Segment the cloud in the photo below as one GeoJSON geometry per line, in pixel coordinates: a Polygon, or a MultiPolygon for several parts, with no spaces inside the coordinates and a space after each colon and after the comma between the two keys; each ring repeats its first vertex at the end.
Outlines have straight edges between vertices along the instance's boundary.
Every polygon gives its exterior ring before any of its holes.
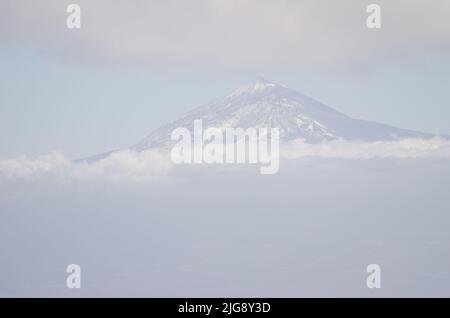
{"type": "MultiPolygon", "coordinates": [[[[188,176],[192,174],[184,174],[179,170],[172,170],[175,166],[170,159],[169,153],[156,150],[149,150],[142,152],[136,152],[127,150],[114,153],[104,159],[89,163],[88,162],[76,163],[68,159],[58,152],[33,158],[22,157],[15,159],[0,160],[0,176],[16,179],[27,179],[69,181],[105,181],[111,183],[149,183],[165,181],[176,176],[177,172],[181,172],[180,176],[188,176]]],[[[358,142],[339,140],[315,144],[308,144],[301,139],[280,145],[280,156],[282,160],[297,160],[308,157],[351,159],[400,158],[408,159],[423,158],[450,158],[450,141],[436,138],[427,140],[421,139],[407,139],[395,141],[363,142],[358,142]]],[[[211,167],[226,168],[228,165],[211,165],[205,164],[204,167],[211,167]]],[[[195,165],[179,165],[187,169],[195,165]]],[[[283,161],[281,161],[279,170],[283,170],[283,161]]],[[[235,168],[242,168],[248,165],[240,165],[235,168]]]]}
{"type": "Polygon", "coordinates": [[[366,26],[366,6],[374,1],[348,0],[341,1],[319,0],[206,0],[192,1],[170,0],[166,1],[128,0],[115,1],[103,0],[76,0],[82,9],[82,30],[70,30],[65,27],[66,6],[74,1],[34,0],[6,0],[0,13],[0,36],[7,40],[35,45],[46,51],[68,57],[93,59],[97,61],[116,61],[121,60],[145,62],[159,67],[178,68],[183,66],[231,68],[262,67],[295,67],[309,65],[327,67],[391,55],[409,54],[417,50],[449,50],[450,2],[441,0],[428,0],[425,5],[423,0],[378,0],[382,10],[382,29],[370,31],[366,26]]]}
{"type": "Polygon", "coordinates": [[[34,159],[24,157],[0,161],[0,174],[7,177],[24,179],[35,178],[80,181],[105,180],[109,182],[151,182],[160,180],[170,169],[172,165],[169,157],[159,151],[153,150],[149,150],[144,152],[122,151],[114,153],[103,159],[90,163],[84,162],[80,163],[76,163],[66,158],[60,153],[54,153],[40,156],[34,159]]]}
{"type": "Polygon", "coordinates": [[[393,141],[362,142],[338,140],[315,144],[310,144],[306,143],[302,140],[296,140],[281,146],[280,153],[282,158],[291,160],[306,157],[341,158],[346,159],[361,159],[384,158],[450,158],[450,141],[438,138],[432,139],[405,139],[393,141]]]}

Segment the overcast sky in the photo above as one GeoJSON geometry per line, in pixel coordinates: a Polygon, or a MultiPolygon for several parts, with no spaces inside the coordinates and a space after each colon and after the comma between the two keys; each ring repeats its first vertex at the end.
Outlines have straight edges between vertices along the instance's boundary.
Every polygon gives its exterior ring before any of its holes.
{"type": "Polygon", "coordinates": [[[3,0],[0,12],[0,157],[8,157],[24,154],[34,155],[60,149],[70,157],[79,157],[133,144],[159,125],[194,107],[221,97],[242,84],[260,76],[299,90],[351,116],[378,121],[401,127],[438,133],[450,133],[450,91],[448,85],[450,74],[450,2],[446,0],[344,1],[245,1],[141,1],[135,0],[119,1],[3,0]],[[82,8],[82,29],[70,31],[66,26],[66,5],[77,2],[82,8]],[[382,8],[382,29],[372,31],[366,27],[366,5],[377,2],[382,8]]]}

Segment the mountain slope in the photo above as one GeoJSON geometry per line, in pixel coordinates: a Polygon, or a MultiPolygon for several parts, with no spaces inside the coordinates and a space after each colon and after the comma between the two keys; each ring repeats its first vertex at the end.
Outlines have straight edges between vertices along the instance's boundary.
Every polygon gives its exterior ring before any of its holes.
{"type": "Polygon", "coordinates": [[[141,141],[130,148],[139,151],[155,147],[167,147],[171,145],[170,134],[176,127],[185,127],[192,131],[194,119],[202,119],[204,129],[211,127],[223,128],[230,127],[239,127],[243,128],[254,127],[280,128],[280,136],[282,141],[288,141],[301,138],[310,143],[316,143],[336,139],[367,141],[392,140],[407,138],[432,138],[431,134],[402,129],[378,123],[362,120],[354,119],[296,91],[280,85],[263,80],[259,80],[239,88],[231,94],[219,101],[199,107],[186,114],[178,120],[165,125],[154,131],[141,141]]]}

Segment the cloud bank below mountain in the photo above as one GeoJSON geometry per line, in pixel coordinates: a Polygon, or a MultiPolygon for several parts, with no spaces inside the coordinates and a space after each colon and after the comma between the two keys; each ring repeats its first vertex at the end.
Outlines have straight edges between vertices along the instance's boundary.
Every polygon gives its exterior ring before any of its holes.
{"type": "Polygon", "coordinates": [[[8,177],[24,179],[35,178],[48,179],[63,179],[83,181],[102,179],[113,182],[130,181],[138,182],[145,181],[157,181],[159,176],[165,175],[172,165],[169,158],[157,151],[151,150],[139,153],[130,151],[122,151],[114,153],[103,159],[92,163],[75,163],[62,154],[57,152],[32,158],[23,157],[15,159],[3,160],[0,161],[0,174],[8,177]]]}
{"type": "Polygon", "coordinates": [[[283,159],[296,159],[308,156],[330,158],[357,159],[390,158],[450,158],[450,141],[439,138],[432,139],[404,139],[392,141],[360,142],[355,141],[335,140],[327,142],[315,144],[310,144],[306,143],[302,140],[296,140],[282,146],[280,153],[283,159]]]}
{"type": "MultiPolygon", "coordinates": [[[[15,179],[60,180],[84,181],[101,180],[114,183],[128,182],[139,183],[158,182],[176,174],[175,166],[172,162],[168,153],[155,149],[151,149],[141,152],[127,150],[115,152],[103,159],[92,162],[75,163],[62,154],[57,152],[32,158],[24,157],[0,160],[0,176],[15,179]]],[[[305,143],[303,139],[281,144],[280,149],[280,155],[281,159],[280,170],[283,170],[283,161],[291,161],[309,157],[343,159],[355,160],[396,158],[409,159],[432,158],[450,158],[450,141],[438,138],[432,139],[406,139],[395,141],[361,142],[338,140],[314,144],[305,143]]],[[[188,165],[176,165],[179,166],[188,167],[188,165]]],[[[248,165],[240,165],[244,167],[248,165]]]]}

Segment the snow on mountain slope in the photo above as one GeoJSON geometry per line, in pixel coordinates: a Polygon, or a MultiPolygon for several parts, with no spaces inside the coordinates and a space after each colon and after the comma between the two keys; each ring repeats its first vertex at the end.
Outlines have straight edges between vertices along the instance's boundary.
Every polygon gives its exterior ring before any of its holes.
{"type": "Polygon", "coordinates": [[[292,89],[264,80],[258,80],[253,83],[240,87],[222,100],[199,107],[184,115],[180,119],[165,125],[154,131],[141,141],[130,148],[137,151],[142,151],[149,148],[158,147],[168,147],[173,143],[170,139],[171,132],[178,127],[185,127],[192,131],[194,119],[203,119],[203,128],[214,127],[220,128],[233,127],[247,128],[252,127],[280,128],[280,135],[281,141],[289,141],[297,139],[303,139],[309,143],[315,143],[337,139],[367,141],[393,140],[407,138],[430,138],[435,135],[402,129],[378,123],[362,120],[354,119],[292,89]]]}

